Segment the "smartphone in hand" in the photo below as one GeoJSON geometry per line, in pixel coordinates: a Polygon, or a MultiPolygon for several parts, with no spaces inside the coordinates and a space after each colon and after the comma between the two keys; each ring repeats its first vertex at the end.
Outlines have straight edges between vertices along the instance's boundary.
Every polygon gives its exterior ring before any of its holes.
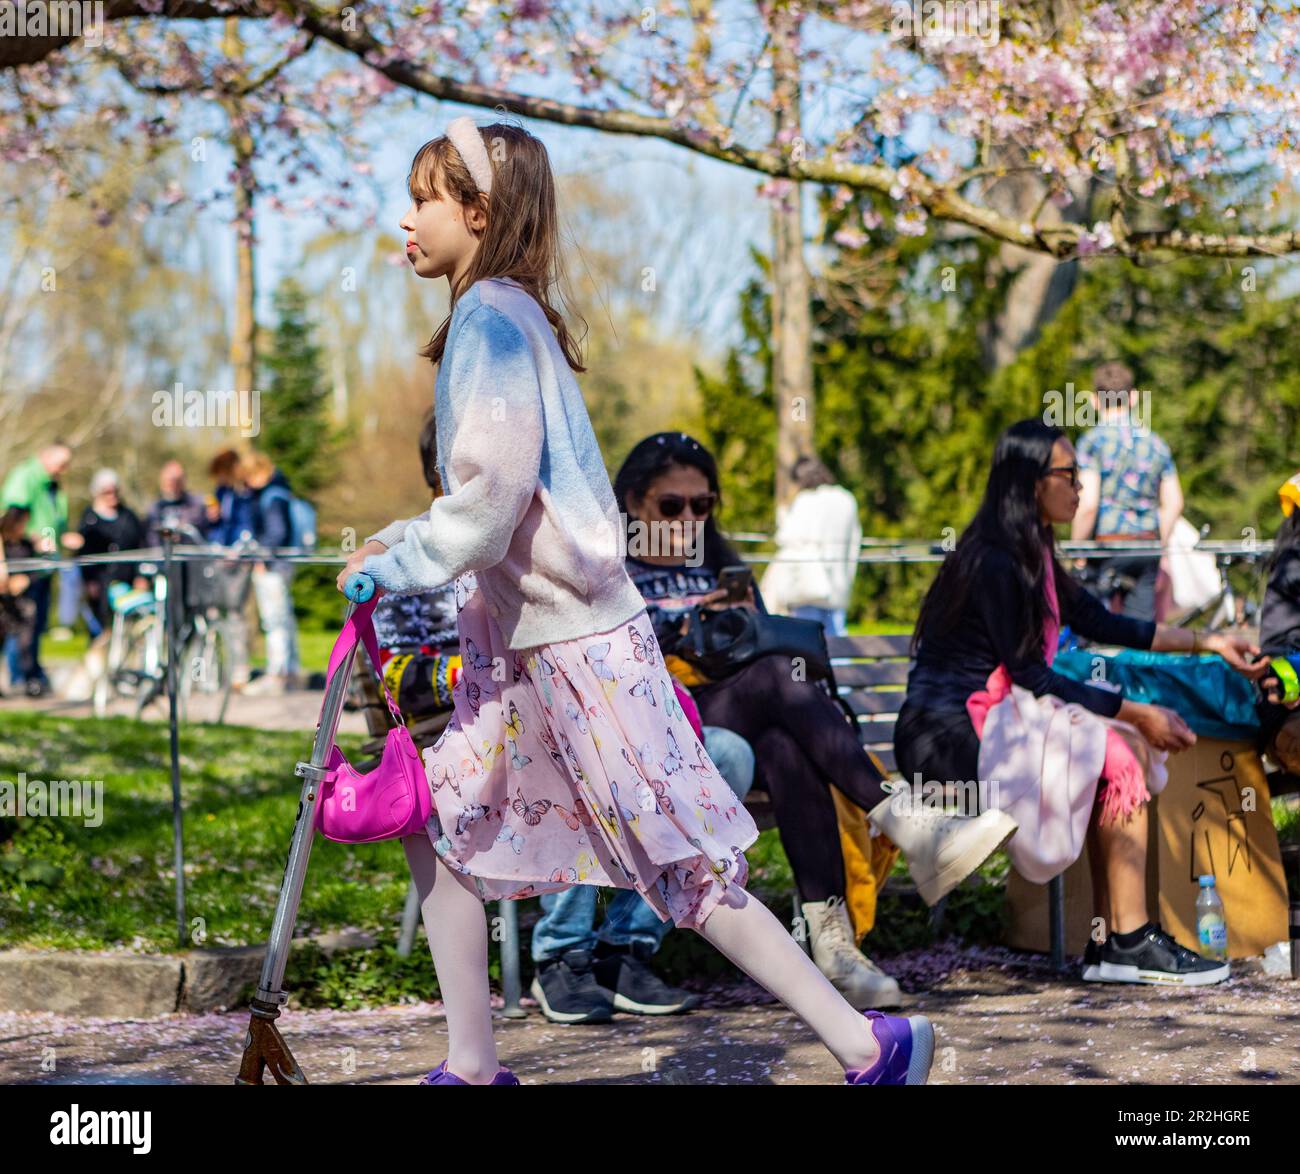
{"type": "Polygon", "coordinates": [[[719,575],[718,590],[725,592],[725,601],[729,603],[741,603],[746,599],[753,581],[752,569],[746,565],[737,565],[723,568],[719,575]]]}

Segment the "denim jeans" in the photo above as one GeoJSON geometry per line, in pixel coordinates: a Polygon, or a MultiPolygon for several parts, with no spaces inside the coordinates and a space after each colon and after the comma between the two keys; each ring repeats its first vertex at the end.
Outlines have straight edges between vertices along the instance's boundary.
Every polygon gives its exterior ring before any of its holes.
{"type": "Polygon", "coordinates": [[[58,573],[59,583],[58,624],[64,627],[72,627],[81,613],[81,604],[83,581],[82,569],[75,564],[71,566],[60,568],[58,573]]]}
{"type": "MultiPolygon", "coordinates": [[[[543,915],[534,928],[532,938],[532,957],[536,963],[573,949],[593,950],[598,940],[619,947],[642,941],[656,951],[673,923],[661,920],[635,889],[617,889],[611,897],[599,933],[595,928],[598,886],[579,884],[558,893],[543,894],[540,898],[543,915]]],[[[754,773],[754,754],[747,741],[733,732],[718,727],[704,726],[704,742],[706,750],[737,797],[742,800],[752,785],[754,773]]]]}
{"type": "Polygon", "coordinates": [[[266,644],[267,672],[270,677],[296,673],[299,668],[296,625],[290,587],[293,571],[292,564],[273,564],[264,571],[253,570],[252,583],[266,644]]]}
{"type": "Polygon", "coordinates": [[[847,615],[846,609],[832,609],[809,605],[801,605],[791,609],[790,613],[792,617],[817,621],[822,623],[826,630],[827,635],[836,636],[843,636],[848,634],[846,625],[847,615]]]}
{"type": "Polygon", "coordinates": [[[730,730],[715,726],[703,726],[705,749],[732,791],[742,802],[753,784],[755,765],[754,752],[747,741],[740,735],[730,730]]]}

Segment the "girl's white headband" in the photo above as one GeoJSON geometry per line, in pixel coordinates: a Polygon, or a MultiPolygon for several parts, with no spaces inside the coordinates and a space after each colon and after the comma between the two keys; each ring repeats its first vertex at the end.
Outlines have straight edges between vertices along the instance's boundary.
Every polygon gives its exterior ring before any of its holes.
{"type": "Polygon", "coordinates": [[[445,133],[460,155],[479,190],[485,194],[490,194],[492,182],[492,171],[488,155],[478,128],[469,116],[461,116],[448,123],[445,133]]]}

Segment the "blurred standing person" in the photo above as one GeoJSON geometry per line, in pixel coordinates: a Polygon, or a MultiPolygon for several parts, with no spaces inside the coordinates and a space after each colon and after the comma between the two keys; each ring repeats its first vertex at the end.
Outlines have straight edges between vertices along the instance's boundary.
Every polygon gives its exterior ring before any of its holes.
{"type": "MultiPolygon", "coordinates": [[[[172,458],[165,462],[159,472],[160,495],[147,512],[145,520],[145,539],[148,546],[164,546],[164,531],[172,531],[172,545],[184,545],[205,542],[209,526],[206,507],[202,495],[188,491],[185,469],[179,460],[172,458]]],[[[178,588],[169,592],[170,622],[175,623],[178,630],[183,621],[185,610],[202,569],[201,565],[180,559],[173,570],[178,588]]],[[[164,568],[160,562],[159,573],[164,568]]]]}
{"type": "Polygon", "coordinates": [[[194,528],[201,536],[206,537],[210,525],[204,500],[200,495],[186,489],[186,474],[180,460],[170,459],[162,467],[159,474],[160,496],[149,509],[145,521],[147,545],[162,545],[161,531],[165,525],[185,524],[194,528]]]}
{"type": "Polygon", "coordinates": [[[214,492],[207,504],[207,515],[210,527],[209,536],[211,542],[230,547],[253,537],[255,526],[255,496],[246,484],[242,458],[236,449],[225,449],[214,455],[208,471],[215,484],[214,492]]]}
{"type": "MultiPolygon", "coordinates": [[[[209,474],[215,483],[214,491],[206,505],[210,525],[209,539],[218,545],[233,546],[253,541],[256,522],[255,496],[246,483],[243,459],[237,450],[230,448],[217,452],[210,463],[209,474]]],[[[231,654],[231,682],[234,689],[242,691],[250,681],[249,643],[249,626],[246,606],[238,606],[226,612],[226,624],[231,654]]],[[[244,562],[233,561],[221,565],[221,573],[241,579],[252,574],[251,566],[244,562]]],[[[247,602],[242,592],[235,592],[235,596],[247,602]]]]}
{"type": "MultiPolygon", "coordinates": [[[[1140,405],[1132,371],[1120,361],[1105,362],[1094,370],[1092,400],[1099,423],[1082,434],[1075,449],[1082,482],[1079,506],[1071,525],[1071,540],[1126,541],[1158,540],[1165,546],[1185,504],[1169,445],[1140,420],[1140,405]]],[[[1132,590],[1123,593],[1122,614],[1137,619],[1156,619],[1156,591],[1161,562],[1160,555],[1137,554],[1108,558],[1097,563],[1098,574],[1108,568],[1137,580],[1132,590]]]]}
{"type": "Polygon", "coordinates": [[[828,468],[814,456],[800,456],[792,467],[792,477],[799,490],[788,507],[778,507],[777,550],[759,586],[774,611],[822,622],[829,635],[847,635],[846,621],[862,538],[857,503],[850,491],[838,485],[828,468]]]}
{"type": "MultiPolygon", "coordinates": [[[[56,555],[66,535],[68,523],[68,501],[60,479],[70,466],[72,455],[70,447],[56,440],[12,470],[0,488],[0,504],[18,506],[27,511],[26,537],[36,555],[56,555]]],[[[24,595],[34,604],[30,656],[21,654],[16,636],[6,637],[5,650],[11,684],[24,684],[30,696],[41,696],[49,690],[49,679],[39,661],[39,643],[47,624],[53,577],[48,573],[32,574],[24,595]]]]}
{"type": "MultiPolygon", "coordinates": [[[[265,676],[245,687],[245,694],[279,694],[296,686],[298,670],[297,634],[291,594],[293,564],[282,560],[254,563],[253,586],[266,643],[267,669],[265,676]]],[[[292,539],[292,526],[289,503],[291,496],[288,480],[265,453],[253,452],[245,463],[245,478],[254,500],[254,537],[259,545],[269,548],[290,546],[292,539]]]]}
{"type": "MultiPolygon", "coordinates": [[[[121,501],[120,481],[113,469],[101,468],[93,477],[90,486],[91,500],[80,520],[78,530],[83,541],[81,551],[85,556],[139,548],[144,545],[144,525],[136,514],[121,501]]],[[[132,562],[87,564],[81,569],[87,600],[98,629],[92,633],[92,638],[111,626],[112,614],[109,602],[109,584],[118,581],[143,587],[147,584],[137,573],[132,562]]]]}

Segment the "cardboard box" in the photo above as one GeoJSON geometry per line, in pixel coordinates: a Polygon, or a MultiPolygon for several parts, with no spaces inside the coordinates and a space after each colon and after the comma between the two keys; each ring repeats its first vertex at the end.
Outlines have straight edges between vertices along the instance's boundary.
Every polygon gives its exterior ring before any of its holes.
{"type": "MultiPolygon", "coordinates": [[[[1231,958],[1254,956],[1287,937],[1288,896],[1277,836],[1272,821],[1269,792],[1260,760],[1251,744],[1201,738],[1194,747],[1168,758],[1169,783],[1152,805],[1149,823],[1147,887],[1149,915],[1182,944],[1197,950],[1195,911],[1199,875],[1212,872],[1224,904],[1231,958]]],[[[1031,884],[1012,872],[1007,885],[1008,925],[1005,942],[1017,948],[1047,953],[1050,947],[1047,886],[1031,884]]],[[[1081,955],[1092,924],[1091,883],[1086,851],[1065,874],[1066,952],[1081,955]]]]}
{"type": "Polygon", "coordinates": [[[1277,835],[1272,820],[1270,794],[1259,756],[1250,743],[1204,739],[1170,760],[1170,784],[1158,800],[1160,840],[1158,862],[1161,923],[1175,938],[1196,949],[1195,906],[1198,875],[1213,873],[1224,907],[1229,933],[1229,957],[1257,956],[1274,943],[1288,938],[1288,895],[1277,835]]]}

